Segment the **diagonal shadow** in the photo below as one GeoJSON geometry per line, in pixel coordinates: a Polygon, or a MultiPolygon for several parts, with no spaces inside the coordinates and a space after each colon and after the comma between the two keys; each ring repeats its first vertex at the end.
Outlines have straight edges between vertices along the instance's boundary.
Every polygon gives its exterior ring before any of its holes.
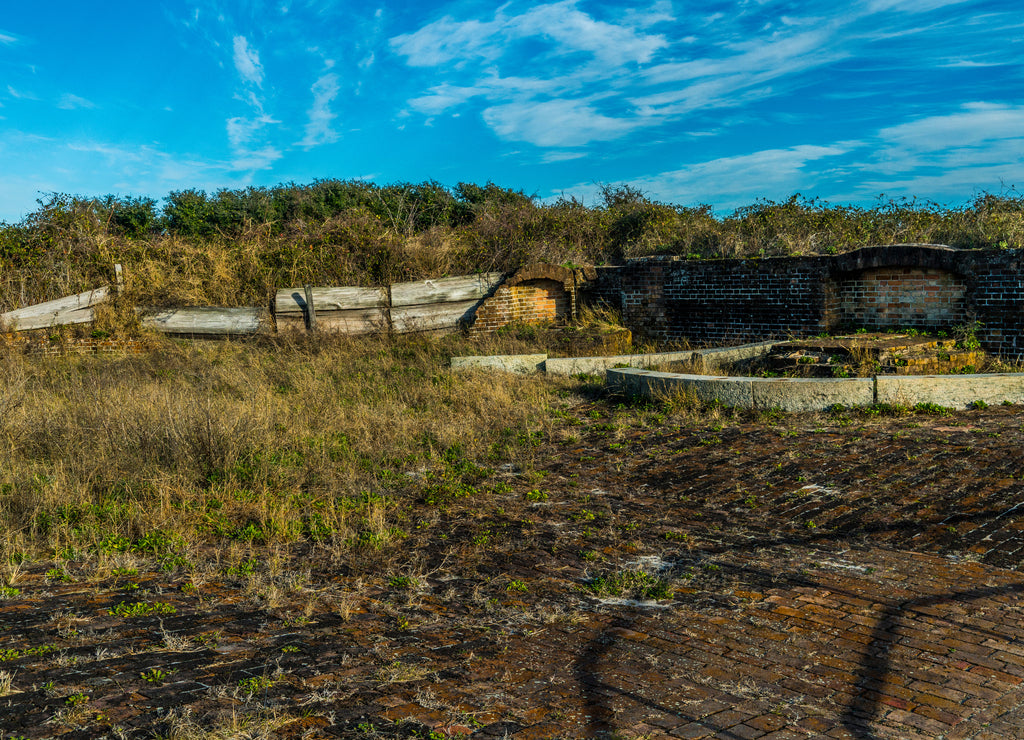
{"type": "MultiPolygon", "coordinates": [[[[678,713],[677,708],[664,706],[633,691],[624,690],[605,681],[601,676],[601,666],[617,643],[618,631],[636,628],[637,617],[620,616],[586,644],[573,665],[572,670],[584,699],[589,731],[613,732],[621,728],[615,727],[615,713],[610,700],[615,697],[625,697],[652,710],[704,725],[723,738],[743,738],[748,737],[714,725],[713,720],[678,713]]],[[[939,594],[909,599],[889,604],[875,623],[870,641],[857,664],[855,690],[868,682],[882,682],[893,672],[892,649],[901,636],[892,631],[906,616],[923,607],[947,603],[967,603],[1003,595],[1024,593],[1024,580],[1013,584],[964,590],[952,590],[939,594]]],[[[860,690],[840,713],[840,725],[860,740],[881,740],[870,726],[883,710],[881,698],[860,690]]],[[[821,581],[801,574],[787,574],[783,584],[779,584],[779,574],[763,568],[722,564],[723,574],[741,578],[747,583],[768,587],[825,587],[821,581]]],[[[814,544],[836,538],[835,534],[781,538],[765,538],[756,543],[744,541],[743,548],[814,544]]],[[[830,582],[827,587],[833,594],[860,597],[857,593],[838,588],[830,582]]],[[[971,625],[972,631],[1005,640],[1006,636],[971,625]]],[[[703,551],[722,554],[734,548],[723,546],[703,551]]]]}

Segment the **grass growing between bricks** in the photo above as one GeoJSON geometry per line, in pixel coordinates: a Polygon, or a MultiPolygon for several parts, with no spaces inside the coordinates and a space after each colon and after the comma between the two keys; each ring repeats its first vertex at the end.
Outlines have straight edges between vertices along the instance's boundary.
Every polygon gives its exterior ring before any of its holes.
{"type": "MultiPolygon", "coordinates": [[[[0,582],[12,592],[0,602],[0,688],[18,720],[8,734],[45,738],[76,732],[85,737],[455,737],[486,729],[485,736],[630,737],[695,724],[756,738],[752,728],[842,728],[845,716],[874,717],[872,708],[851,704],[860,652],[829,653],[833,610],[844,634],[835,644],[861,645],[875,623],[909,618],[896,608],[914,593],[945,594],[944,562],[956,569],[956,586],[984,591],[1014,582],[1020,521],[1011,507],[1024,475],[1019,456],[1024,427],[1015,409],[883,408],[794,415],[745,412],[672,398],[648,404],[606,395],[592,379],[452,374],[445,358],[473,350],[461,338],[295,344],[166,345],[153,354],[122,359],[70,358],[7,362],[9,405],[0,441],[11,462],[0,469],[0,510],[5,536],[0,582]],[[852,679],[826,672],[849,663],[852,679]],[[865,601],[835,602],[860,593],[865,601]]],[[[996,631],[973,638],[937,601],[936,623],[935,650],[920,662],[949,672],[985,669],[986,691],[1008,691],[1011,666],[981,653],[996,631]]],[[[897,675],[914,675],[898,646],[886,653],[897,675]]],[[[905,698],[908,716],[936,701],[905,698]]],[[[1002,603],[984,619],[1016,619],[1002,603]]],[[[878,737],[907,737],[908,723],[878,737]]]]}

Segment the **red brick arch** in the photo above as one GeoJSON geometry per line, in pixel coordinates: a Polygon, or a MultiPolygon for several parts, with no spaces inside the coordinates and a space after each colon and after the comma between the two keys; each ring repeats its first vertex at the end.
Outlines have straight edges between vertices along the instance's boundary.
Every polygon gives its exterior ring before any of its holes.
{"type": "Polygon", "coordinates": [[[576,315],[576,276],[572,270],[558,265],[543,263],[537,263],[523,267],[507,278],[476,310],[471,327],[473,333],[487,333],[513,323],[534,323],[567,320],[576,315]]]}

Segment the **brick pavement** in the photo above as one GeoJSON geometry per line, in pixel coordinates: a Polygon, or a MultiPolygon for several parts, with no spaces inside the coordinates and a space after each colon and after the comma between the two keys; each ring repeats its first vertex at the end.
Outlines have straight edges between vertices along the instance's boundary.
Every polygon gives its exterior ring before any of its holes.
{"type": "Polygon", "coordinates": [[[538,451],[548,501],[515,509],[535,480],[517,482],[510,493],[445,514],[434,527],[449,534],[451,563],[428,571],[416,593],[396,591],[382,572],[340,574],[326,564],[305,587],[267,599],[264,582],[211,578],[196,591],[181,590],[184,574],[142,573],[134,595],[175,605],[176,615],[130,619],[107,614],[125,595],[123,579],[102,580],[71,567],[76,583],[51,582],[43,564],[29,568],[17,584],[20,593],[0,601],[0,648],[14,691],[0,700],[0,737],[149,737],[186,711],[209,727],[233,717],[277,717],[273,737],[420,737],[471,734],[481,737],[548,738],[1003,738],[1024,737],[1024,575],[1020,571],[1024,430],[1011,409],[943,419],[918,416],[854,428],[823,425],[811,416],[796,425],[739,424],[672,430],[614,426],[600,418],[571,441],[538,451]],[[625,569],[658,574],[671,584],[671,598],[654,603],[595,597],[584,587],[594,575],[625,569]],[[88,713],[74,716],[66,703],[75,691],[89,696],[88,713]],[[171,673],[166,682],[148,682],[140,676],[155,668],[171,673]],[[248,679],[270,679],[258,692],[241,690],[248,679]],[[507,588],[512,578],[529,585],[522,594],[507,588]],[[492,545],[472,544],[485,531],[492,545]]]}

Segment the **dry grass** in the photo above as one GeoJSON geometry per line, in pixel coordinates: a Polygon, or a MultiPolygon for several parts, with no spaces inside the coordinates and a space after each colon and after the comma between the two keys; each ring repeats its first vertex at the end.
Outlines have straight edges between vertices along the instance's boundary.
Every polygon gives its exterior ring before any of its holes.
{"type": "Polygon", "coordinates": [[[0,520],[4,558],[97,555],[101,561],[127,552],[166,559],[168,566],[196,560],[212,544],[230,562],[241,562],[252,547],[306,542],[331,550],[384,547],[406,536],[399,522],[407,495],[418,495],[428,479],[454,485],[453,478],[505,461],[529,469],[533,446],[523,442],[549,424],[544,409],[559,383],[548,379],[450,373],[446,361],[460,340],[411,339],[324,340],[301,344],[162,343],[147,355],[120,359],[79,357],[31,360],[11,353],[2,365],[0,445],[5,462],[0,468],[0,520]],[[464,471],[434,476],[437,469],[464,471]]]}

